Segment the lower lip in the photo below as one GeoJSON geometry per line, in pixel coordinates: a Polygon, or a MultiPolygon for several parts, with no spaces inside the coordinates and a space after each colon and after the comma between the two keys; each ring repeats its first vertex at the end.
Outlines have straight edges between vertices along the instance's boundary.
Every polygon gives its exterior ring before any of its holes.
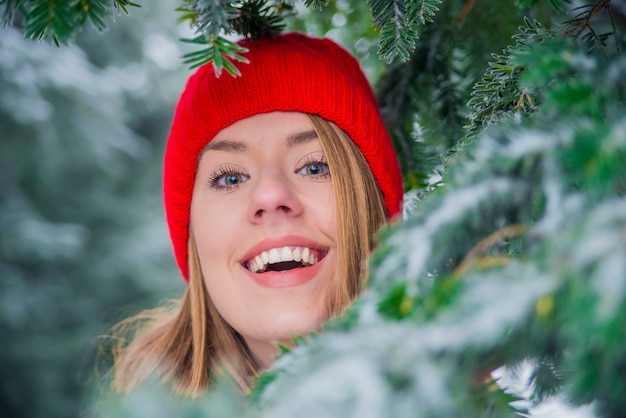
{"type": "Polygon", "coordinates": [[[311,266],[298,268],[284,271],[269,271],[262,273],[254,273],[241,266],[245,273],[254,281],[262,287],[273,288],[287,288],[302,285],[312,280],[320,271],[326,259],[325,257],[317,263],[311,266]]]}

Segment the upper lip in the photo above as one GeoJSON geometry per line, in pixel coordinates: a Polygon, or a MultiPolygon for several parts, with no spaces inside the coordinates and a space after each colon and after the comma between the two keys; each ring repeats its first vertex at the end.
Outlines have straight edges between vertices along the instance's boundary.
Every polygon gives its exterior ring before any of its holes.
{"type": "Polygon", "coordinates": [[[318,250],[325,254],[327,253],[329,248],[320,244],[320,243],[305,237],[294,235],[286,235],[286,236],[267,238],[255,244],[244,254],[240,260],[240,262],[243,266],[249,260],[265,251],[268,251],[274,248],[279,248],[287,246],[300,247],[305,247],[318,250]]]}

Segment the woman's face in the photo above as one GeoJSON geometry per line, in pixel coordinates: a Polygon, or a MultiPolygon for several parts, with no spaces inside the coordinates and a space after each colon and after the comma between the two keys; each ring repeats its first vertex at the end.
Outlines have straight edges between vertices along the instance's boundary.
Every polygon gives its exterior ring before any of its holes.
{"type": "Polygon", "coordinates": [[[289,337],[317,329],[327,319],[326,296],[337,264],[335,206],[332,183],[323,149],[306,115],[293,112],[273,112],[253,116],[239,121],[219,132],[207,146],[200,159],[191,202],[191,227],[194,234],[202,270],[210,297],[225,320],[243,336],[262,368],[269,367],[276,352],[275,341],[287,343],[289,337]]]}

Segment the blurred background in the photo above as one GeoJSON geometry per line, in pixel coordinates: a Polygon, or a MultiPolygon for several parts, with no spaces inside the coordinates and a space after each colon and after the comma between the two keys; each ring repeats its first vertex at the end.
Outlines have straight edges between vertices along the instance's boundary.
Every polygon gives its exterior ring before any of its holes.
{"type": "Polygon", "coordinates": [[[148,3],[108,21],[106,34],[87,26],[72,46],[58,46],[26,40],[17,28],[0,28],[0,359],[0,417],[69,417],[83,415],[88,409],[89,392],[97,390],[100,371],[96,370],[96,351],[113,324],[140,309],[152,307],[164,298],[178,297],[185,286],[173,262],[161,201],[161,174],[162,152],[176,101],[189,71],[181,64],[180,36],[185,28],[176,24],[175,0],[148,3]]]}

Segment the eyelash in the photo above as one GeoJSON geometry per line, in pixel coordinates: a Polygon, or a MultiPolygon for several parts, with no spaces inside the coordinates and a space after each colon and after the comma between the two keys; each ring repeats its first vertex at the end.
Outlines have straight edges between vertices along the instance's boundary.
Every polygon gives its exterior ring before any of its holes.
{"type": "MultiPolygon", "coordinates": [[[[239,186],[243,181],[233,185],[224,185],[218,183],[228,175],[237,175],[243,177],[248,177],[246,173],[243,170],[236,166],[230,165],[220,167],[210,175],[208,183],[211,188],[218,190],[233,190],[239,187],[239,186]]],[[[316,179],[324,179],[330,176],[329,168],[325,156],[317,157],[308,156],[305,160],[301,167],[296,170],[296,174],[305,168],[312,165],[321,165],[325,166],[327,170],[325,173],[317,175],[303,174],[299,174],[304,177],[310,176],[316,179]]]]}
{"type": "Polygon", "coordinates": [[[247,174],[240,168],[236,166],[228,165],[226,166],[219,167],[216,171],[211,174],[208,182],[210,187],[219,190],[233,190],[239,187],[240,183],[233,185],[223,185],[219,184],[219,181],[229,175],[238,175],[242,177],[247,177],[247,174]]]}
{"type": "MultiPolygon", "coordinates": [[[[301,167],[296,170],[296,173],[298,173],[304,168],[308,166],[315,165],[321,165],[326,166],[327,172],[319,175],[309,175],[317,179],[324,179],[330,176],[330,172],[327,161],[325,156],[308,156],[305,160],[301,167]]],[[[303,176],[307,176],[309,174],[300,174],[303,176]]]]}

